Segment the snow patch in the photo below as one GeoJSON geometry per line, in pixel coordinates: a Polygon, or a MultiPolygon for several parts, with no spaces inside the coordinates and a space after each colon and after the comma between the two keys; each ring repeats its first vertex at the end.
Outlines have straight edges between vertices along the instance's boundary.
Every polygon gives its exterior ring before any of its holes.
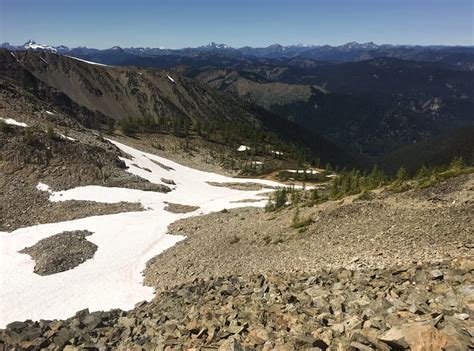
{"type": "Polygon", "coordinates": [[[237,151],[241,152],[245,151],[250,150],[250,147],[249,147],[245,145],[240,145],[237,149],[237,151]]]}
{"type": "Polygon", "coordinates": [[[37,190],[41,191],[50,192],[48,193],[52,194],[52,191],[51,191],[49,186],[43,183],[39,182],[36,187],[37,190]]]}
{"type": "Polygon", "coordinates": [[[15,54],[11,51],[10,52],[11,55],[14,59],[15,57],[15,59],[18,63],[19,61],[15,54]]]}
{"type": "Polygon", "coordinates": [[[296,170],[288,169],[287,172],[292,173],[296,173],[300,174],[298,173],[304,174],[302,173],[311,174],[317,174],[321,173],[319,171],[310,169],[306,170],[296,170]]]}
{"type": "Polygon", "coordinates": [[[105,203],[130,202],[139,202],[148,210],[90,217],[56,223],[42,224],[16,230],[10,233],[0,233],[0,274],[2,288],[0,294],[0,329],[14,320],[64,319],[73,315],[79,310],[88,308],[92,311],[116,308],[131,309],[139,301],[153,299],[155,289],[143,285],[142,272],[149,260],[181,240],[183,236],[168,234],[167,227],[178,219],[244,206],[265,206],[265,195],[269,188],[256,191],[245,191],[211,186],[206,182],[246,182],[259,183],[271,186],[282,186],[276,182],[254,179],[237,179],[189,168],[164,158],[143,152],[114,141],[110,141],[131,158],[123,158],[129,172],[154,183],[161,184],[161,179],[170,173],[159,164],[172,168],[176,187],[170,193],[163,193],[131,189],[96,186],[84,186],[61,191],[51,191],[47,184],[39,183],[36,189],[50,192],[50,201],[87,200],[105,203]],[[41,276],[32,272],[35,264],[30,256],[17,252],[55,234],[74,230],[87,230],[93,233],[88,239],[99,247],[93,258],[70,270],[47,276],[41,276]],[[200,207],[197,211],[181,214],[171,213],[164,210],[167,202],[200,207]],[[250,198],[262,201],[250,203],[239,202],[250,198]]]}
{"type": "Polygon", "coordinates": [[[40,56],[39,58],[41,59],[44,63],[49,64],[45,59],[40,56]]]}
{"type": "Polygon", "coordinates": [[[171,82],[175,83],[175,81],[172,77],[171,78],[168,74],[167,77],[171,82]]]}
{"type": "Polygon", "coordinates": [[[32,40],[29,40],[28,42],[24,44],[24,48],[26,49],[37,50],[45,50],[53,52],[57,52],[57,48],[56,50],[54,47],[47,45],[39,44],[32,40]]]}
{"type": "Polygon", "coordinates": [[[64,56],[83,62],[88,64],[102,66],[107,67],[110,65],[107,65],[95,62],[89,61],[72,56],[66,55],[64,56]]]}
{"type": "Polygon", "coordinates": [[[6,124],[13,125],[21,127],[27,127],[27,124],[22,122],[19,122],[11,118],[2,118],[0,117],[6,124]]]}
{"type": "Polygon", "coordinates": [[[75,141],[77,140],[73,138],[62,134],[60,133],[57,134],[62,138],[66,140],[75,141]]]}

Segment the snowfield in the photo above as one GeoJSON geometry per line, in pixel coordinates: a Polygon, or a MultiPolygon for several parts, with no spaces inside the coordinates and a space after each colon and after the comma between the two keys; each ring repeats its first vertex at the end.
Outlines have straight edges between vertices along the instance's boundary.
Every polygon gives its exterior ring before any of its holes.
{"type": "Polygon", "coordinates": [[[117,142],[112,142],[131,157],[123,159],[129,167],[128,171],[152,182],[162,184],[161,178],[172,179],[176,184],[170,193],[162,193],[120,188],[112,188],[97,186],[86,186],[55,192],[49,189],[48,185],[39,182],[37,190],[50,192],[50,201],[87,200],[108,203],[124,201],[141,203],[147,211],[97,216],[56,223],[45,224],[19,229],[9,233],[0,231],[0,329],[12,321],[67,318],[84,308],[92,310],[108,310],[113,308],[130,309],[139,301],[153,299],[155,289],[143,285],[142,273],[147,261],[184,238],[178,235],[167,234],[167,226],[178,219],[243,206],[264,206],[266,200],[261,194],[270,190],[244,191],[210,185],[206,182],[255,182],[272,186],[281,185],[270,181],[250,179],[237,179],[192,169],[155,155],[145,153],[117,142]],[[19,250],[33,245],[40,240],[61,232],[86,229],[94,234],[86,238],[98,246],[93,258],[68,271],[42,277],[32,272],[35,264],[28,254],[19,254],[19,250]],[[177,214],[164,211],[165,201],[186,205],[199,206],[199,210],[189,213],[177,214]],[[262,199],[258,202],[250,203],[235,202],[244,199],[262,199]],[[172,168],[168,171],[153,161],[172,168]]]}

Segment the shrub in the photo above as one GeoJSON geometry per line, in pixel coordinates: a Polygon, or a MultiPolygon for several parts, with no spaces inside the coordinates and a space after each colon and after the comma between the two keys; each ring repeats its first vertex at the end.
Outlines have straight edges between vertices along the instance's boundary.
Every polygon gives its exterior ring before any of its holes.
{"type": "Polygon", "coordinates": [[[460,170],[464,168],[465,167],[465,163],[463,158],[464,157],[460,156],[455,158],[451,161],[450,168],[452,170],[460,170]]]}
{"type": "Polygon", "coordinates": [[[25,127],[25,135],[26,143],[30,145],[34,144],[36,140],[34,138],[33,133],[31,127],[27,127],[26,129],[25,127]]]}
{"type": "Polygon", "coordinates": [[[287,189],[285,188],[281,188],[276,190],[273,194],[272,198],[270,198],[266,206],[265,205],[265,210],[268,212],[277,210],[281,208],[286,205],[287,199],[287,189]]]}
{"type": "Polygon", "coordinates": [[[403,182],[407,180],[408,180],[408,175],[407,171],[405,167],[401,166],[397,172],[396,177],[396,181],[399,182],[403,182]]]}
{"type": "Polygon", "coordinates": [[[275,195],[275,208],[277,209],[282,207],[285,206],[285,205],[287,201],[287,189],[285,188],[280,189],[276,190],[275,195]]]}
{"type": "Polygon", "coordinates": [[[55,140],[56,139],[56,135],[54,129],[52,125],[48,125],[47,130],[47,138],[51,140],[55,140]]]}
{"type": "Polygon", "coordinates": [[[107,121],[107,130],[108,134],[113,135],[115,131],[115,120],[111,118],[108,118],[107,121]]]}
{"type": "Polygon", "coordinates": [[[297,229],[303,228],[308,226],[312,224],[314,222],[312,218],[310,217],[305,218],[301,219],[300,216],[300,210],[298,205],[295,209],[295,211],[292,219],[292,223],[291,227],[297,229]]]}

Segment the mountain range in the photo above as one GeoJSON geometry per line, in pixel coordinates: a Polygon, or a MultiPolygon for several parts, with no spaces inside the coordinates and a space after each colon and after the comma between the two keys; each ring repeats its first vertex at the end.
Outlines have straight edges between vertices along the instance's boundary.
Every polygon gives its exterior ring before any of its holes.
{"type": "Polygon", "coordinates": [[[307,45],[301,44],[284,46],[276,44],[265,47],[253,47],[247,46],[235,48],[225,44],[210,43],[206,45],[193,48],[170,49],[164,48],[137,47],[123,48],[116,46],[106,49],[98,49],[82,47],[70,48],[64,45],[56,46],[38,43],[31,39],[24,44],[17,46],[6,43],[1,44],[0,46],[12,50],[45,50],[75,56],[96,56],[104,61],[107,55],[130,55],[146,57],[155,56],[172,55],[192,57],[208,54],[238,57],[273,58],[292,58],[297,57],[308,58],[320,61],[337,62],[345,62],[358,61],[382,57],[390,57],[410,60],[448,63],[460,69],[474,70],[474,46],[454,46],[432,45],[428,46],[414,45],[403,45],[383,44],[379,45],[372,42],[363,43],[351,42],[339,46],[321,45],[307,45]]]}
{"type": "MultiPolygon", "coordinates": [[[[391,171],[410,158],[415,152],[437,138],[453,139],[453,135],[466,141],[467,131],[474,123],[474,47],[386,45],[350,43],[340,46],[274,45],[264,48],[233,48],[227,45],[214,43],[196,48],[173,49],[153,48],[121,48],[117,46],[107,49],[72,48],[39,44],[31,40],[20,47],[4,43],[3,59],[9,63],[2,75],[12,77],[54,101],[63,110],[68,106],[90,124],[91,118],[111,118],[119,121],[129,118],[184,118],[191,124],[197,121],[209,121],[248,125],[269,130],[286,139],[309,148],[323,160],[344,166],[361,166],[369,169],[376,162],[391,171]]],[[[461,149],[445,147],[438,158],[445,160],[460,152],[469,159],[473,156],[468,147],[461,149]]],[[[437,158],[430,154],[425,157],[428,163],[435,164],[437,158]]],[[[421,165],[410,160],[413,169],[421,165]]]]}

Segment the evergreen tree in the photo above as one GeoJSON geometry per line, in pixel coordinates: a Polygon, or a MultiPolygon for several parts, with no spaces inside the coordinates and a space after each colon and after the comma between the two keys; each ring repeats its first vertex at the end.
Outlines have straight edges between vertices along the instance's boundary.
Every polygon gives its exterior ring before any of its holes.
{"type": "Polygon", "coordinates": [[[107,121],[107,130],[108,134],[114,134],[115,130],[115,120],[111,118],[108,118],[107,121]]]}
{"type": "Polygon", "coordinates": [[[396,177],[396,181],[399,183],[406,181],[408,179],[408,175],[407,171],[404,166],[401,166],[397,172],[396,177]]]}
{"type": "Polygon", "coordinates": [[[451,161],[450,168],[454,170],[460,170],[464,168],[465,167],[465,163],[463,157],[461,156],[455,158],[451,161]]]}

